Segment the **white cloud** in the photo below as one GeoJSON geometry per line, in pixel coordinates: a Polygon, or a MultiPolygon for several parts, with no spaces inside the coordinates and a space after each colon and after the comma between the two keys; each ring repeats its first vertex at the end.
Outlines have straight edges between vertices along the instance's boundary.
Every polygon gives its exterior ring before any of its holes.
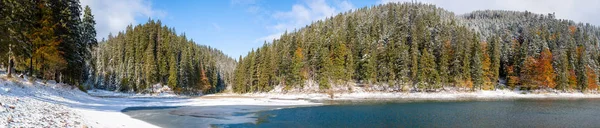
{"type": "Polygon", "coordinates": [[[354,8],[353,4],[346,0],[342,1],[336,1],[331,5],[324,0],[314,0],[310,1],[305,1],[302,3],[293,5],[290,11],[284,12],[276,12],[272,14],[272,18],[277,22],[275,24],[267,26],[267,28],[272,34],[258,39],[254,42],[271,41],[277,38],[286,31],[291,31],[295,29],[298,29],[313,22],[314,21],[321,20],[341,12],[350,10],[354,8]]]}
{"type": "Polygon", "coordinates": [[[271,34],[267,36],[263,37],[260,38],[255,40],[254,42],[261,43],[265,41],[270,42],[274,40],[275,39],[279,39],[280,37],[283,33],[273,33],[275,34],[271,34]]]}
{"type": "MultiPolygon", "coordinates": [[[[445,0],[419,0],[419,2],[435,4],[437,6],[456,13],[457,14],[462,14],[477,10],[505,10],[524,11],[526,10],[535,13],[542,14],[555,13],[557,18],[573,20],[579,22],[591,23],[595,25],[600,25],[600,16],[600,1],[596,0],[455,0],[451,1],[445,0]]],[[[411,0],[382,0],[377,3],[400,2],[411,2],[411,0]]]]}
{"type": "Polygon", "coordinates": [[[140,17],[144,18],[151,17],[156,18],[163,17],[167,14],[165,12],[158,10],[152,8],[152,2],[145,0],[81,0],[82,7],[85,7],[87,5],[91,7],[96,23],[97,39],[101,39],[107,37],[109,33],[115,34],[125,29],[127,25],[137,23],[134,19],[140,17]]]}

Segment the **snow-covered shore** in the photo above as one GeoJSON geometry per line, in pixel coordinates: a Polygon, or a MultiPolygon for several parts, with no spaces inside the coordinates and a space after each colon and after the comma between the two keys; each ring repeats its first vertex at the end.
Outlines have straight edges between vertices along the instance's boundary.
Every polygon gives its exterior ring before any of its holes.
{"type": "Polygon", "coordinates": [[[95,127],[106,128],[129,127],[142,127],[147,128],[158,127],[150,123],[135,119],[121,112],[124,108],[133,107],[179,106],[209,106],[232,105],[247,105],[280,106],[317,105],[321,103],[315,103],[304,100],[281,100],[258,97],[231,97],[209,96],[197,98],[172,95],[147,95],[119,93],[101,90],[89,90],[88,93],[83,92],[72,86],[52,82],[44,83],[40,81],[31,82],[22,78],[15,77],[8,79],[0,73],[0,127],[95,127]]]}
{"type": "Polygon", "coordinates": [[[221,96],[237,96],[258,97],[262,97],[272,99],[280,99],[293,100],[297,99],[317,101],[334,100],[477,100],[500,99],[559,99],[594,98],[600,98],[600,94],[567,93],[544,92],[542,93],[532,93],[523,91],[505,90],[496,90],[494,91],[485,91],[463,92],[454,91],[436,92],[363,92],[355,92],[333,93],[332,95],[328,93],[259,93],[237,94],[214,94],[221,96]]]}
{"type": "Polygon", "coordinates": [[[378,92],[358,91],[351,93],[333,93],[333,100],[330,94],[322,93],[260,93],[240,94],[230,93],[214,94],[197,97],[186,97],[167,94],[157,95],[147,95],[120,93],[100,90],[91,90],[86,93],[71,86],[52,82],[44,83],[40,81],[30,82],[22,78],[6,78],[0,74],[0,126],[13,127],[134,127],[158,127],[150,123],[135,119],[121,112],[124,108],[133,107],[194,106],[223,106],[227,105],[250,106],[279,106],[286,107],[316,105],[323,105],[323,101],[336,100],[427,100],[500,99],[541,98],[600,98],[600,94],[566,93],[531,93],[508,90],[466,92],[450,91],[431,93],[378,92]]]}

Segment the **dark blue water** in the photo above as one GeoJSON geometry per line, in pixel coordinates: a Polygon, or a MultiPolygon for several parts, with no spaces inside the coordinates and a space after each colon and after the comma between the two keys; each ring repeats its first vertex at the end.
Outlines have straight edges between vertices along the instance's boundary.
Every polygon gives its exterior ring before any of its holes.
{"type": "MultiPolygon", "coordinates": [[[[458,127],[462,128],[467,127],[541,127],[600,127],[600,99],[555,99],[541,100],[537,100],[515,100],[493,101],[450,101],[441,102],[437,101],[433,102],[429,101],[413,102],[389,102],[359,103],[306,107],[302,107],[272,110],[273,109],[255,112],[251,114],[251,118],[255,120],[254,122],[234,123],[210,123],[214,127],[271,127],[275,128],[288,127],[322,127],[326,128],[337,127],[433,127],[458,127]]],[[[203,118],[196,118],[197,121],[204,120],[203,118]]]]}

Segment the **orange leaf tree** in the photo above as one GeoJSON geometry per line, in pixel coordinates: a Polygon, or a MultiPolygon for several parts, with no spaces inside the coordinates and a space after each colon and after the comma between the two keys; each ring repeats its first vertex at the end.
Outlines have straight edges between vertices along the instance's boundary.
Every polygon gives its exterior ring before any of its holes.
{"type": "Polygon", "coordinates": [[[589,67],[591,66],[587,66],[586,69],[587,76],[588,82],[588,89],[591,90],[596,90],[598,88],[597,81],[597,76],[595,72],[592,68],[589,67]]]}
{"type": "Polygon", "coordinates": [[[535,71],[537,75],[536,79],[539,84],[544,87],[551,88],[555,88],[556,84],[555,81],[556,75],[553,67],[552,66],[552,58],[553,58],[552,54],[549,49],[546,48],[541,52],[540,57],[537,63],[536,71],[535,71]]]}

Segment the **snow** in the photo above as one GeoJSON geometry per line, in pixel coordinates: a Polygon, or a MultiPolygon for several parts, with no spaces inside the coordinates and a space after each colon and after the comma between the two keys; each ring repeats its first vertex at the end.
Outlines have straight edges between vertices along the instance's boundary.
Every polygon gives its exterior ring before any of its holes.
{"type": "Polygon", "coordinates": [[[430,92],[396,92],[374,91],[360,91],[350,92],[332,93],[334,99],[332,99],[330,94],[326,93],[271,93],[273,92],[265,93],[233,94],[220,94],[218,95],[258,97],[264,97],[268,99],[297,100],[310,100],[314,101],[335,100],[475,100],[498,99],[554,99],[577,98],[600,98],[600,94],[569,93],[545,92],[538,92],[534,93],[530,92],[514,90],[502,89],[503,90],[466,92],[464,91],[452,91],[430,92]]]}
{"type": "MultiPolygon", "coordinates": [[[[413,92],[374,91],[360,87],[348,87],[343,91],[333,93],[293,92],[287,93],[280,88],[270,92],[242,94],[230,93],[212,94],[199,97],[191,97],[179,96],[169,93],[168,88],[162,88],[157,92],[152,94],[119,93],[102,90],[89,90],[87,94],[72,86],[50,81],[45,83],[39,80],[32,82],[18,77],[7,79],[5,75],[0,73],[0,126],[13,127],[98,127],[102,128],[135,127],[153,128],[158,126],[130,117],[120,111],[128,107],[199,106],[216,106],[206,111],[217,112],[221,110],[239,110],[237,109],[227,109],[217,106],[273,106],[281,108],[300,106],[323,105],[324,101],[331,100],[436,100],[490,99],[546,98],[600,98],[600,94],[567,93],[547,92],[540,91],[528,92],[513,90],[479,91],[472,92],[456,91],[446,91],[429,93],[413,92]]],[[[315,90],[312,85],[310,90],[315,90]]]]}
{"type": "Polygon", "coordinates": [[[205,96],[200,98],[179,96],[167,93],[149,94],[119,93],[102,90],[89,90],[88,93],[83,92],[72,86],[53,82],[45,82],[39,81],[30,82],[23,78],[15,77],[8,79],[4,74],[0,74],[0,107],[0,127],[94,127],[107,128],[130,127],[142,127],[147,128],[158,127],[149,123],[134,119],[120,111],[128,107],[182,106],[209,106],[232,105],[285,106],[312,105],[319,105],[319,103],[314,103],[303,100],[283,100],[271,99],[260,97],[237,97],[205,96]]]}

